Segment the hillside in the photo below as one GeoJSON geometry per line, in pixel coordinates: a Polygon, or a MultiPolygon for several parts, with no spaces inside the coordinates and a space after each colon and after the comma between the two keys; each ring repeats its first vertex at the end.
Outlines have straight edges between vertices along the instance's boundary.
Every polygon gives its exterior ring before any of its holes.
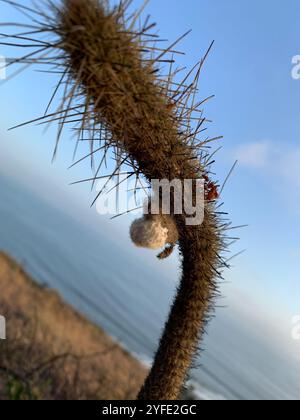
{"type": "Polygon", "coordinates": [[[7,321],[7,340],[0,342],[0,399],[96,399],[134,399],[146,374],[146,369],[100,329],[77,312],[61,298],[57,292],[41,287],[28,276],[20,266],[4,253],[0,253],[0,314],[5,316],[7,321]]]}

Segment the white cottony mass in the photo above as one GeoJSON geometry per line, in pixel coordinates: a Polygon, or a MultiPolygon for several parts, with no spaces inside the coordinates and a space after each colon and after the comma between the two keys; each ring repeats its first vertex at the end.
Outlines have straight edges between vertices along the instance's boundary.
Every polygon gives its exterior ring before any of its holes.
{"type": "Polygon", "coordinates": [[[1,340],[5,340],[6,338],[6,321],[4,317],[0,315],[0,338],[1,340]]]}

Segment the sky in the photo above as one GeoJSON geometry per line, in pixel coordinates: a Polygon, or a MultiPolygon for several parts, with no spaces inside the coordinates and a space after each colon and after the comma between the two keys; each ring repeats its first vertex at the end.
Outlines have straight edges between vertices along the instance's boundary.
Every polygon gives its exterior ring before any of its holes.
{"type": "MultiPolygon", "coordinates": [[[[234,267],[224,275],[228,283],[221,291],[242,306],[247,299],[247,309],[255,314],[262,313],[283,330],[288,344],[292,350],[299,349],[299,342],[291,340],[292,318],[300,314],[300,244],[299,209],[300,191],[300,122],[299,115],[300,81],[292,78],[292,57],[300,54],[300,0],[289,0],[284,3],[280,0],[188,0],[177,2],[170,0],[152,0],[146,9],[157,23],[161,37],[172,41],[191,28],[192,32],[179,46],[187,54],[179,59],[179,64],[189,68],[199,60],[214,39],[215,44],[202,73],[199,98],[216,95],[205,107],[205,115],[214,122],[208,127],[210,137],[223,135],[222,149],[218,154],[214,170],[222,183],[236,159],[239,162],[224,191],[222,198],[234,225],[249,225],[236,232],[241,239],[232,252],[247,250],[232,262],[234,267]]],[[[69,187],[70,182],[90,176],[87,165],[81,165],[71,170],[67,169],[72,161],[73,146],[69,132],[65,134],[56,162],[50,165],[55,139],[55,126],[44,133],[40,127],[31,126],[20,130],[6,131],[9,127],[40,116],[47,104],[57,81],[57,75],[47,75],[30,69],[11,80],[0,82],[0,171],[17,179],[53,204],[76,212],[77,207],[90,212],[89,206],[95,194],[83,185],[69,187]]],[[[1,22],[24,21],[23,17],[11,7],[1,2],[1,22]]],[[[122,230],[125,244],[129,221],[126,216],[114,226],[110,221],[109,228],[122,230]]],[[[12,57],[21,52],[0,46],[0,56],[12,57]]],[[[22,5],[30,4],[29,0],[23,0],[22,5]]]]}

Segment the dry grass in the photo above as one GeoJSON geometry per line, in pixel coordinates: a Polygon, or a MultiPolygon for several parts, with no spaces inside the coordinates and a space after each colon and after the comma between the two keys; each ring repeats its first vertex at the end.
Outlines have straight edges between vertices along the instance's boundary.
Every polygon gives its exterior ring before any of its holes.
{"type": "Polygon", "coordinates": [[[141,365],[97,327],[84,318],[63,301],[56,292],[43,289],[33,282],[20,267],[8,257],[0,253],[0,313],[6,316],[8,336],[7,341],[0,341],[0,399],[39,399],[62,400],[101,399],[105,400],[134,399],[144,379],[146,371],[141,365]]]}

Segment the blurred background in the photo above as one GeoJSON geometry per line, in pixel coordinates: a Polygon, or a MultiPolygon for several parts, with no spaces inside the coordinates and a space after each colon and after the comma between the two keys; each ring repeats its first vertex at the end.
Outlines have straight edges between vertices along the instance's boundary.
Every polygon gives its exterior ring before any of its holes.
{"type": "MultiPolygon", "coordinates": [[[[205,106],[206,117],[214,121],[208,127],[210,137],[224,135],[223,148],[218,153],[214,169],[217,178],[222,184],[235,160],[239,162],[223,193],[224,209],[229,212],[234,225],[250,225],[233,233],[242,239],[231,249],[232,255],[246,248],[244,253],[232,261],[232,268],[224,273],[224,282],[220,284],[222,298],[217,301],[217,310],[200,348],[204,349],[191,375],[200,399],[300,399],[300,345],[293,322],[300,315],[299,222],[300,176],[300,125],[299,112],[300,82],[292,77],[292,58],[300,53],[299,0],[290,0],[285,4],[280,0],[250,1],[224,0],[187,0],[182,2],[152,0],[146,10],[157,23],[161,37],[172,41],[191,28],[193,32],[179,45],[186,55],[178,58],[178,63],[189,68],[197,62],[214,39],[215,44],[202,73],[199,96],[203,98],[215,94],[215,98],[205,106]]],[[[114,220],[98,214],[95,207],[89,208],[96,194],[87,184],[69,185],[75,181],[90,177],[90,168],[86,162],[67,170],[72,163],[74,144],[70,131],[65,130],[55,163],[51,163],[57,128],[55,124],[47,131],[33,125],[10,131],[10,127],[42,115],[57,83],[57,75],[39,72],[32,68],[10,79],[17,67],[7,68],[7,79],[0,82],[0,249],[10,254],[38,281],[58,290],[67,301],[101,327],[141,360],[150,364],[179,279],[178,254],[161,263],[153,253],[134,248],[129,237],[129,227],[133,216],[127,215],[114,220]]],[[[0,2],[1,22],[26,21],[25,17],[8,4],[0,2]]],[[[13,57],[22,53],[17,49],[0,45],[0,56],[13,57]]],[[[78,150],[78,159],[88,153],[86,147],[78,150]]]]}

